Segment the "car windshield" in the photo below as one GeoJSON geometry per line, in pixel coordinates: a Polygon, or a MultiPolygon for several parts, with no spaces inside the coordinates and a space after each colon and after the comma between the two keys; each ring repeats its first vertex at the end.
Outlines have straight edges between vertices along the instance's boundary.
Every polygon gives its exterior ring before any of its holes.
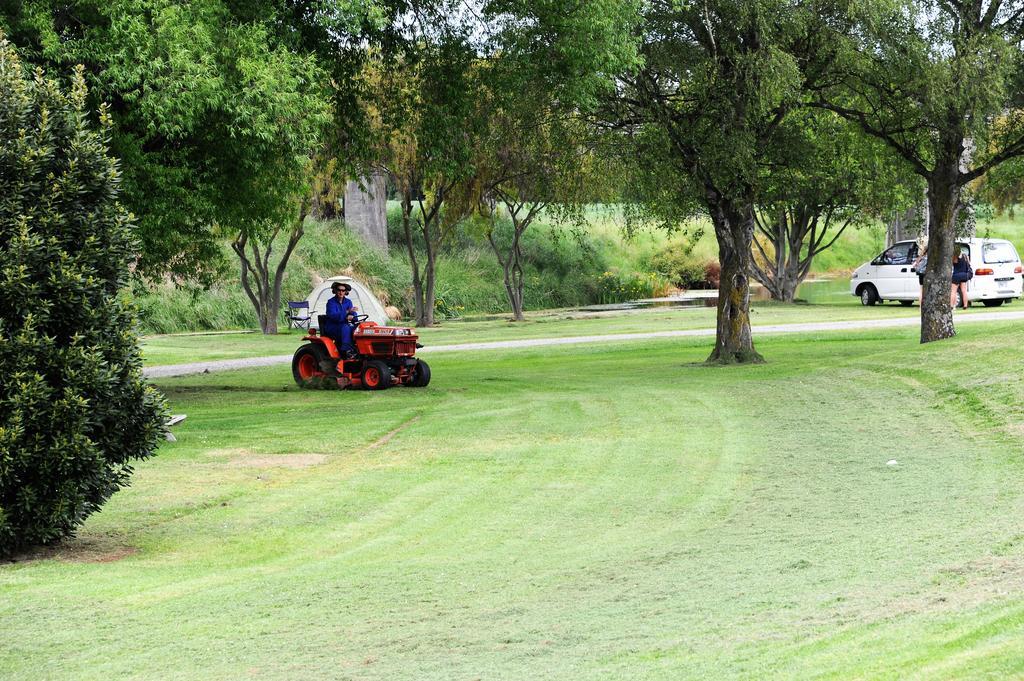
{"type": "Polygon", "coordinates": [[[983,262],[991,264],[1017,262],[1018,256],[1013,245],[1008,242],[988,242],[983,244],[983,262]]]}

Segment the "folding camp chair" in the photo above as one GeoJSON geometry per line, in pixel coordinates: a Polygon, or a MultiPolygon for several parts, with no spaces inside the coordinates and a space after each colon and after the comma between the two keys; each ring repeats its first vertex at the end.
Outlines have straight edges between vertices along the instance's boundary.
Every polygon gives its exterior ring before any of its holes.
{"type": "Polygon", "coordinates": [[[311,318],[308,301],[288,301],[287,306],[289,328],[308,329],[311,322],[311,318]]]}

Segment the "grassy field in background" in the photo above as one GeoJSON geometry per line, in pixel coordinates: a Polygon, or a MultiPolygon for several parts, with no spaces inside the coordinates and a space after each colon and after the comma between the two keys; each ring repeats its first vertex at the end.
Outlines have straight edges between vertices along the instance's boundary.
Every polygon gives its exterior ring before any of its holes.
{"type": "Polygon", "coordinates": [[[374,393],[299,391],[286,366],[160,381],[174,412],[190,415],[155,458],[139,465],[132,485],[87,522],[76,540],[30,560],[0,566],[0,677],[23,679],[464,679],[903,678],[1003,678],[1024,675],[1024,487],[1024,381],[1018,324],[966,324],[955,339],[921,346],[915,329],[763,337],[757,345],[770,362],[761,366],[706,368],[706,338],[437,356],[431,386],[374,393]]]}
{"type": "MultiPolygon", "coordinates": [[[[717,245],[712,227],[707,220],[695,220],[677,234],[670,234],[660,231],[642,231],[629,240],[622,236],[622,223],[617,213],[610,211],[596,211],[591,217],[589,232],[600,237],[619,254],[616,264],[623,267],[635,266],[649,259],[657,251],[668,246],[679,248],[691,248],[695,256],[704,259],[717,259],[717,245]],[[699,239],[693,240],[695,234],[700,234],[699,239]]],[[[846,229],[833,246],[816,257],[811,271],[812,275],[848,272],[874,257],[884,248],[886,231],[883,224],[875,223],[866,226],[846,229]]],[[[979,237],[1003,238],[1014,242],[1018,252],[1024,254],[1024,218],[1001,215],[979,219],[975,230],[979,237]]]]}
{"type": "MultiPolygon", "coordinates": [[[[714,328],[716,308],[675,309],[669,308],[648,308],[640,310],[596,315],[577,312],[547,311],[527,314],[527,321],[521,323],[511,322],[503,317],[473,320],[445,321],[436,327],[417,330],[429,356],[430,347],[462,343],[593,335],[639,333],[689,329],[714,328]]],[[[291,330],[276,336],[264,336],[258,333],[239,333],[200,335],[168,335],[147,337],[143,342],[144,364],[152,366],[216,360],[291,354],[300,344],[305,331],[291,330]]],[[[754,302],[751,315],[754,325],[902,318],[916,318],[920,315],[918,306],[905,308],[893,303],[865,308],[849,292],[847,281],[833,281],[814,285],[807,304],[787,305],[766,301],[754,302]]],[[[956,311],[956,317],[991,311],[976,305],[966,312],[956,311]]],[[[1024,305],[1017,303],[1001,309],[1007,311],[1024,309],[1024,305]]]]}

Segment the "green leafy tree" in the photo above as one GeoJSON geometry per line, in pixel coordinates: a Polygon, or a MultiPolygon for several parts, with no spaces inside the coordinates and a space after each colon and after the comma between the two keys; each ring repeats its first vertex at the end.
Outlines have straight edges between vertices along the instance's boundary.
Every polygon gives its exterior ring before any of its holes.
{"type": "MultiPolygon", "coordinates": [[[[405,243],[411,265],[416,324],[429,326],[434,321],[436,257],[472,206],[463,198],[481,185],[480,171],[492,178],[494,167],[479,169],[476,163],[494,160],[480,152],[494,120],[514,121],[520,112],[536,105],[527,100],[560,104],[560,112],[591,107],[602,92],[612,88],[611,74],[625,66],[634,53],[630,36],[635,3],[622,0],[597,0],[585,3],[565,3],[546,0],[487,0],[476,3],[448,0],[415,3],[395,0],[385,3],[389,9],[379,66],[364,79],[370,92],[367,118],[378,121],[378,150],[371,162],[386,170],[400,197],[405,243]]],[[[536,202],[522,194],[516,201],[536,202]]],[[[527,128],[516,120],[518,131],[527,128]]]]}
{"type": "Polygon", "coordinates": [[[587,205],[612,195],[610,186],[616,176],[611,170],[614,165],[600,153],[600,140],[582,117],[571,112],[559,113],[555,109],[538,107],[534,98],[527,105],[532,111],[526,112],[504,107],[490,117],[474,162],[476,173],[472,181],[463,183],[458,189],[462,194],[451,201],[459,215],[476,211],[482,235],[494,253],[502,269],[504,286],[514,320],[524,321],[525,295],[523,237],[538,216],[545,213],[559,224],[582,225],[587,205]]]}
{"type": "Polygon", "coordinates": [[[415,324],[419,326],[433,326],[435,319],[437,261],[442,246],[450,239],[459,216],[442,211],[452,191],[472,174],[471,153],[480,122],[473,116],[472,93],[473,89],[472,53],[460,38],[444,38],[441,43],[426,42],[418,46],[415,53],[398,58],[379,73],[376,84],[379,88],[371,105],[381,110],[376,165],[387,173],[398,194],[405,245],[411,268],[415,324]]]}
{"type": "Polygon", "coordinates": [[[701,211],[709,216],[715,231],[721,266],[715,347],[708,360],[715,363],[760,362],[763,358],[755,351],[750,323],[750,278],[756,207],[763,177],[762,168],[771,164],[775,150],[773,143],[785,118],[800,102],[807,60],[796,55],[816,54],[816,23],[822,20],[814,7],[778,0],[704,0],[700,1],[652,0],[645,3],[638,37],[644,66],[623,75],[615,102],[607,113],[609,121],[623,130],[631,141],[636,171],[629,190],[644,208],[671,227],[701,211]]]}
{"type": "Polygon", "coordinates": [[[316,153],[322,147],[331,116],[328,89],[320,84],[327,80],[313,56],[283,55],[273,63],[253,59],[244,77],[253,87],[251,107],[264,113],[252,118],[245,134],[249,142],[234,155],[235,183],[231,196],[223,198],[218,213],[221,226],[236,234],[232,247],[240,263],[242,287],[257,313],[263,334],[276,334],[281,313],[281,293],[284,276],[290,258],[304,233],[304,222],[311,203],[312,186],[324,156],[316,153]],[[282,232],[287,235],[283,249],[275,261],[272,253],[282,232]]]}
{"type": "Polygon", "coordinates": [[[90,128],[83,71],[78,69],[67,92],[40,71],[28,78],[11,45],[0,35],[0,376],[0,554],[8,554],[26,545],[50,543],[68,535],[129,480],[132,462],[152,455],[163,432],[164,406],[161,397],[143,379],[133,311],[124,289],[135,254],[129,213],[119,204],[120,175],[116,162],[108,155],[105,137],[112,129],[106,110],[100,110],[101,133],[90,128]]]}
{"type": "Polygon", "coordinates": [[[472,212],[467,201],[483,216],[483,232],[503,271],[503,282],[515,321],[524,320],[523,236],[537,217],[544,212],[562,222],[582,224],[587,202],[606,199],[617,176],[610,155],[602,153],[602,138],[586,120],[601,96],[612,93],[614,82],[610,76],[636,64],[636,52],[630,30],[638,16],[633,2],[605,1],[570,6],[541,2],[494,1],[486,5],[488,23],[500,28],[493,36],[494,46],[480,63],[482,88],[477,97],[477,117],[485,123],[473,156],[474,175],[459,187],[462,196],[457,214],[472,212]],[[507,232],[499,216],[503,212],[512,226],[507,232]]]}
{"type": "Polygon", "coordinates": [[[831,113],[812,109],[801,109],[788,116],[773,139],[772,164],[763,170],[755,217],[756,226],[751,274],[766,288],[773,300],[793,302],[798,287],[807,276],[816,256],[834,244],[849,226],[861,226],[871,220],[913,204],[920,194],[917,182],[886,146],[862,134],[859,129],[831,113]]]}
{"type": "MultiPolygon", "coordinates": [[[[302,136],[301,111],[313,97],[333,102],[337,134],[348,140],[362,139],[350,78],[365,52],[358,36],[376,27],[380,16],[373,0],[254,0],[250,3],[221,0],[15,0],[0,4],[0,23],[31,64],[59,71],[83,63],[93,108],[103,101],[111,106],[110,146],[123,167],[123,200],[137,217],[136,231],[141,244],[138,271],[153,276],[166,274],[209,281],[224,269],[217,226],[252,225],[284,207],[296,208],[289,192],[281,192],[266,168],[277,167],[282,146],[295,146],[293,139],[273,139],[273,135],[302,136]]],[[[317,118],[321,106],[309,112],[317,118]]]]}
{"type": "Polygon", "coordinates": [[[852,3],[848,21],[836,22],[827,36],[837,55],[830,77],[820,82],[817,105],[841,114],[893,149],[911,170],[926,181],[929,210],[929,253],[922,308],[921,343],[947,338],[955,334],[949,297],[949,284],[957,221],[965,202],[964,188],[1005,162],[1024,155],[1024,116],[1020,106],[1024,53],[1024,3],[995,0],[874,0],[852,3]]]}

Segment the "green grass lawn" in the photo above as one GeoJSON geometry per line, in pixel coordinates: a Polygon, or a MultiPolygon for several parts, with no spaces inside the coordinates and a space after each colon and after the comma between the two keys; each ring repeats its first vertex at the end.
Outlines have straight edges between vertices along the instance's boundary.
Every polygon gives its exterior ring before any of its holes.
{"type": "MultiPolygon", "coordinates": [[[[714,328],[716,308],[683,309],[651,308],[632,312],[599,316],[580,313],[549,311],[527,314],[527,322],[514,323],[502,317],[472,320],[446,321],[434,328],[420,329],[421,342],[428,347],[460,343],[608,334],[639,333],[683,329],[714,328]]],[[[143,354],[146,365],[153,366],[215,360],[290,354],[298,347],[305,332],[291,330],[275,336],[264,336],[258,333],[236,333],[151,336],[143,340],[143,354]]],[[[752,323],[756,325],[919,317],[918,306],[905,308],[893,303],[865,308],[849,293],[848,282],[840,280],[817,285],[810,291],[807,304],[786,305],[762,300],[752,305],[752,323]]],[[[976,305],[966,312],[956,312],[957,316],[992,310],[976,305]]],[[[1008,311],[1023,309],[1019,303],[1002,309],[1008,311]]]]}
{"type": "Polygon", "coordinates": [[[174,411],[190,415],[157,457],[139,465],[132,485],[86,523],[78,539],[33,559],[0,567],[0,677],[23,679],[403,679],[1004,678],[1024,675],[1024,446],[1024,381],[1018,323],[966,324],[954,340],[919,346],[916,329],[765,337],[757,343],[768,365],[711,369],[699,363],[709,352],[707,338],[437,356],[431,386],[374,393],[297,391],[285,366],[160,381],[174,411]]]}

